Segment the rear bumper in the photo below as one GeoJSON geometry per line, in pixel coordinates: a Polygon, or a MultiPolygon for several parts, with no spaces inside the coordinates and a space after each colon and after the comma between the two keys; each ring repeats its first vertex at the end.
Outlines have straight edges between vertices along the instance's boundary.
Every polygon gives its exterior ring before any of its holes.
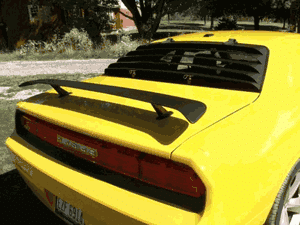
{"type": "Polygon", "coordinates": [[[199,224],[201,216],[199,214],[177,208],[131,192],[86,175],[67,166],[43,153],[25,141],[14,132],[11,137],[7,139],[6,144],[10,150],[16,167],[28,185],[37,196],[50,210],[55,211],[55,206],[56,196],[81,209],[83,213],[83,218],[86,224],[168,224],[199,224]],[[52,205],[50,199],[46,195],[45,188],[54,194],[52,205]]]}

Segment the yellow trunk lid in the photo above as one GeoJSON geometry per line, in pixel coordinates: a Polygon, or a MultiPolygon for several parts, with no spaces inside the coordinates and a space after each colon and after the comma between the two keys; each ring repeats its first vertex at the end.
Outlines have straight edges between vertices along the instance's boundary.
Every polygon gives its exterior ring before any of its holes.
{"type": "Polygon", "coordinates": [[[212,88],[178,84],[139,80],[128,78],[120,78],[114,77],[100,76],[83,82],[115,86],[158,93],[199,101],[205,104],[207,108],[203,116],[194,124],[188,122],[186,118],[178,111],[172,108],[164,107],[168,111],[174,112],[170,117],[162,120],[156,120],[157,114],[150,103],[112,95],[78,89],[61,87],[73,94],[58,99],[58,93],[53,89],[42,94],[30,98],[18,103],[17,107],[24,112],[57,125],[100,139],[108,141],[134,149],[166,158],[169,158],[173,150],[193,135],[244,107],[250,104],[258,97],[259,93],[212,88]]]}

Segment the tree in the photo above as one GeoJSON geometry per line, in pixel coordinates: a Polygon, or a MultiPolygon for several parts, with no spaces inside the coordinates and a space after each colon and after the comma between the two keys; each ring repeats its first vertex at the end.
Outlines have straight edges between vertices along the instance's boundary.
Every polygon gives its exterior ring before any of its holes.
{"type": "Polygon", "coordinates": [[[254,20],[254,28],[255,30],[259,30],[259,24],[260,20],[264,18],[266,16],[271,14],[273,0],[252,0],[250,1],[246,1],[240,2],[240,5],[241,9],[244,9],[244,13],[249,16],[253,16],[254,20]]]}
{"type": "MultiPolygon", "coordinates": [[[[263,18],[271,13],[271,7],[274,0],[252,0],[248,1],[232,0],[228,0],[224,5],[224,1],[220,0],[197,0],[197,5],[194,12],[200,14],[207,13],[211,18],[211,30],[214,26],[214,18],[223,16],[236,15],[234,16],[241,15],[254,16],[254,24],[255,30],[259,30],[259,21],[263,18]]],[[[280,1],[282,0],[277,0],[280,1]]]]}
{"type": "Polygon", "coordinates": [[[153,35],[157,30],[162,17],[168,14],[172,14],[176,12],[181,12],[191,6],[194,0],[187,1],[177,0],[122,0],[123,3],[132,14],[132,17],[127,15],[120,11],[119,12],[124,16],[134,21],[135,24],[141,37],[141,38],[150,40],[153,35]]]}
{"type": "Polygon", "coordinates": [[[192,7],[189,8],[186,13],[192,14],[195,16],[203,17],[205,18],[209,15],[211,20],[211,24],[210,28],[213,29],[214,27],[214,19],[219,17],[238,14],[240,13],[239,5],[233,0],[227,0],[225,5],[223,0],[197,0],[193,3],[192,7]]]}
{"type": "Polygon", "coordinates": [[[198,1],[199,13],[202,14],[206,12],[207,13],[210,15],[211,23],[211,24],[210,28],[213,29],[214,27],[214,19],[221,16],[225,15],[228,10],[228,4],[221,4],[225,2],[224,1],[218,0],[200,0],[202,1],[198,1]]]}
{"type": "Polygon", "coordinates": [[[119,4],[117,0],[48,0],[43,4],[52,5],[56,5],[60,7],[63,12],[63,16],[62,16],[65,21],[65,24],[70,28],[75,27],[79,29],[84,28],[88,33],[91,38],[98,37],[100,32],[106,29],[107,26],[109,26],[109,19],[108,12],[110,12],[110,7],[114,6],[119,4]],[[78,12],[83,9],[85,13],[84,18],[79,16],[79,13],[73,13],[73,9],[78,12]],[[95,13],[89,13],[90,10],[95,13]]]}
{"type": "Polygon", "coordinates": [[[294,0],[296,1],[292,1],[290,9],[291,17],[290,15],[291,22],[294,26],[294,30],[295,32],[297,26],[297,29],[298,27],[297,32],[300,33],[300,19],[299,15],[300,11],[300,0],[294,0]]]}
{"type": "Polygon", "coordinates": [[[273,3],[273,9],[274,7],[273,13],[274,11],[273,16],[277,19],[283,19],[283,29],[284,29],[286,24],[286,20],[289,19],[290,15],[290,10],[292,1],[290,0],[275,0],[273,3]]]}

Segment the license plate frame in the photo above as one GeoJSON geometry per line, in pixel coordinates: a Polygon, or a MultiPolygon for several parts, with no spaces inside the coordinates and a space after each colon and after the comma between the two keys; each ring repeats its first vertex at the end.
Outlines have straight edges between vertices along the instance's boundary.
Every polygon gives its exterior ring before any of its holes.
{"type": "Polygon", "coordinates": [[[81,209],[73,206],[71,204],[64,200],[58,197],[56,197],[55,208],[55,213],[56,213],[65,219],[71,225],[84,225],[84,220],[82,217],[83,213],[81,209]]]}

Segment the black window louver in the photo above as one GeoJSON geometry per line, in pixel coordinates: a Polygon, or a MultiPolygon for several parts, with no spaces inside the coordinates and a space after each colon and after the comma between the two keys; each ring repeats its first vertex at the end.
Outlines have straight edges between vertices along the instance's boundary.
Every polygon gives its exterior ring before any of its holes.
{"type": "Polygon", "coordinates": [[[223,43],[203,42],[178,42],[158,43],[140,46],[134,51],[129,52],[126,56],[120,58],[116,63],[110,64],[105,71],[105,75],[149,80],[192,85],[199,86],[203,85],[221,88],[227,88],[231,89],[233,83],[233,89],[239,89],[248,91],[261,92],[262,87],[266,70],[269,52],[268,48],[264,46],[240,44],[233,39],[223,43]]]}

